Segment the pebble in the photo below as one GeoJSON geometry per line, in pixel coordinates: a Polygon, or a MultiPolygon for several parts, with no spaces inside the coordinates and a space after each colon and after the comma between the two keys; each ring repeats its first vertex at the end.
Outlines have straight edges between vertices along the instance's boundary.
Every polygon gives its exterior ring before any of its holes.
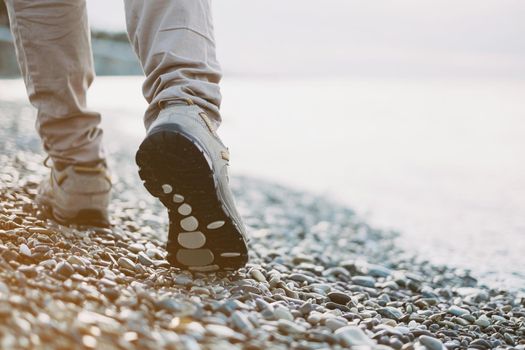
{"type": "Polygon", "coordinates": [[[31,250],[29,248],[26,244],[21,244],[19,248],[19,254],[20,254],[27,257],[31,258],[32,256],[31,250]]]}
{"type": "Polygon", "coordinates": [[[140,243],[133,243],[129,245],[128,248],[130,251],[137,254],[137,253],[142,252],[146,249],[144,245],[140,243]]]}
{"type": "Polygon", "coordinates": [[[232,338],[237,340],[238,341],[243,341],[246,339],[243,335],[236,332],[232,329],[228,327],[221,325],[214,324],[210,324],[205,326],[206,330],[216,337],[227,338],[232,338]]]}
{"type": "Polygon", "coordinates": [[[252,277],[259,282],[266,282],[266,279],[260,270],[253,268],[250,271],[250,276],[252,277]]]}
{"type": "Polygon", "coordinates": [[[8,287],[4,282],[0,281],[0,300],[3,297],[7,297],[9,294],[9,289],[8,287]]]}
{"type": "Polygon", "coordinates": [[[429,350],[446,350],[446,349],[442,342],[438,339],[430,336],[423,335],[419,337],[419,342],[423,345],[429,350]]]}
{"type": "Polygon", "coordinates": [[[377,311],[378,313],[387,318],[398,320],[402,318],[403,317],[403,313],[398,309],[393,307],[385,307],[383,308],[379,308],[377,311]]]}
{"type": "Polygon", "coordinates": [[[231,317],[233,323],[240,331],[245,332],[249,331],[253,329],[253,326],[246,316],[240,311],[234,311],[231,317]]]}
{"type": "Polygon", "coordinates": [[[279,331],[289,334],[302,333],[306,332],[306,328],[303,326],[297,324],[292,321],[285,319],[279,319],[278,323],[278,327],[279,331]]]}
{"type": "Polygon", "coordinates": [[[62,276],[67,278],[71,276],[75,271],[71,264],[66,261],[62,261],[58,263],[55,268],[55,271],[62,276]]]}
{"type": "Polygon", "coordinates": [[[277,319],[284,320],[292,321],[295,319],[294,318],[290,311],[286,308],[280,305],[277,305],[279,306],[275,307],[274,314],[277,319]]]}
{"type": "Polygon", "coordinates": [[[328,318],[325,322],[325,326],[334,331],[347,325],[347,322],[339,319],[333,318],[328,318]]]}
{"type": "Polygon", "coordinates": [[[335,303],[345,305],[351,300],[351,297],[347,294],[340,292],[336,292],[331,292],[327,294],[327,297],[332,301],[335,303]]]}
{"type": "Polygon", "coordinates": [[[354,326],[346,326],[336,330],[335,333],[340,344],[346,347],[353,347],[364,346],[373,347],[375,346],[375,342],[367,336],[361,328],[354,326]]]}
{"type": "Polygon", "coordinates": [[[146,254],[142,251],[140,251],[137,256],[139,262],[142,264],[146,266],[154,266],[155,264],[155,262],[146,254]]]}
{"type": "Polygon", "coordinates": [[[373,277],[367,276],[355,276],[351,278],[351,279],[354,284],[370,288],[374,288],[375,286],[375,280],[373,277]]]}
{"type": "Polygon", "coordinates": [[[169,312],[177,312],[183,309],[182,304],[176,300],[172,298],[166,297],[156,302],[156,304],[155,304],[158,309],[165,310],[169,312]]]}
{"type": "Polygon", "coordinates": [[[380,265],[372,264],[367,264],[366,268],[367,272],[370,276],[377,277],[381,277],[385,278],[391,275],[392,275],[393,271],[390,269],[380,265]]]}
{"type": "Polygon", "coordinates": [[[491,322],[489,318],[485,315],[481,315],[475,322],[475,324],[483,328],[487,327],[491,325],[491,322]]]}
{"type": "Polygon", "coordinates": [[[177,275],[174,281],[175,284],[178,285],[184,286],[188,286],[192,285],[193,281],[193,279],[189,276],[182,274],[178,275],[177,275]]]}
{"type": "Polygon", "coordinates": [[[124,257],[120,257],[118,260],[118,265],[126,269],[133,271],[135,270],[135,264],[128,258],[124,257]]]}
{"type": "Polygon", "coordinates": [[[448,309],[448,313],[449,313],[456,316],[461,316],[471,314],[469,313],[471,312],[466,309],[453,305],[448,309]]]}

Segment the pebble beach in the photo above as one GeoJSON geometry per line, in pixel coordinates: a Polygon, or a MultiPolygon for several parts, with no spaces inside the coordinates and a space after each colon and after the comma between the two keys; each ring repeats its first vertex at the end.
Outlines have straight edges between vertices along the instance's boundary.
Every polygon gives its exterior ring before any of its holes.
{"type": "Polygon", "coordinates": [[[36,187],[46,173],[38,138],[33,130],[34,117],[25,112],[28,106],[13,102],[4,102],[0,111],[0,349],[347,349],[525,349],[525,298],[516,292],[482,284],[466,270],[430,263],[405,251],[396,244],[396,234],[371,227],[350,208],[326,197],[290,189],[277,184],[249,177],[234,177],[232,181],[239,208],[248,228],[250,241],[250,264],[235,273],[191,273],[171,267],[165,259],[167,219],[164,209],[142,190],[133,161],[124,145],[110,154],[115,183],[111,212],[112,226],[108,229],[62,226],[42,216],[33,203],[36,187]]]}

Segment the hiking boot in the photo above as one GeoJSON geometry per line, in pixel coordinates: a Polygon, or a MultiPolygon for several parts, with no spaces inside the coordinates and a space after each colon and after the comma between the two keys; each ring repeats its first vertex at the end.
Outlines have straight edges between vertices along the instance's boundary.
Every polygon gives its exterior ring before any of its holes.
{"type": "Polygon", "coordinates": [[[139,174],[147,190],[167,207],[170,221],[167,246],[168,260],[173,266],[196,271],[235,270],[244,266],[248,259],[244,225],[236,209],[228,181],[227,169],[229,158],[228,151],[219,138],[209,117],[197,105],[170,105],[161,111],[154,123],[149,128],[147,134],[136,155],[136,161],[139,168],[139,174]]]}
{"type": "Polygon", "coordinates": [[[62,224],[73,224],[105,227],[109,226],[108,207],[110,197],[111,183],[107,168],[103,162],[92,166],[53,163],[49,176],[40,183],[36,201],[41,210],[46,214],[62,224]]]}

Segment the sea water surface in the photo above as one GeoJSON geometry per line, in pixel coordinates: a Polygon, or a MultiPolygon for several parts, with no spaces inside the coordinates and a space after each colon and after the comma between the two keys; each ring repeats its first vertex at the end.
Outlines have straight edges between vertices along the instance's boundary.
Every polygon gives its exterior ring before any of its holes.
{"type": "MultiPolygon", "coordinates": [[[[262,79],[226,79],[221,87],[224,97],[222,111],[224,120],[220,133],[231,150],[233,175],[244,174],[274,180],[296,188],[324,193],[349,205],[376,227],[400,231],[399,244],[422,259],[472,270],[472,274],[489,285],[525,291],[525,82],[518,80],[414,80],[398,79],[384,80],[362,79],[328,80],[294,79],[262,79]]],[[[103,124],[106,130],[106,143],[110,152],[115,143],[129,143],[129,152],[134,152],[144,133],[141,116],[146,105],[140,93],[141,77],[102,77],[97,79],[89,95],[89,106],[103,113],[103,124]]],[[[22,80],[0,80],[0,101],[26,100],[22,80]]]]}

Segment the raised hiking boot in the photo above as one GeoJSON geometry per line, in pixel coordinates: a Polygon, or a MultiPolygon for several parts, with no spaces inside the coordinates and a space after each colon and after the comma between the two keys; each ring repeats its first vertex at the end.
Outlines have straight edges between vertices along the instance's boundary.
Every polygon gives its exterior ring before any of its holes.
{"type": "Polygon", "coordinates": [[[235,270],[244,266],[249,258],[245,238],[245,229],[240,216],[237,212],[228,181],[227,167],[229,158],[228,151],[217,135],[211,121],[197,105],[171,105],[161,111],[156,120],[151,126],[136,155],[136,161],[139,167],[139,174],[147,190],[167,207],[170,221],[167,246],[168,260],[173,266],[196,271],[235,270]]]}
{"type": "Polygon", "coordinates": [[[111,187],[111,181],[106,165],[101,163],[91,166],[53,163],[49,176],[40,183],[35,201],[43,212],[63,224],[73,224],[105,227],[109,226],[108,209],[111,187]]]}

